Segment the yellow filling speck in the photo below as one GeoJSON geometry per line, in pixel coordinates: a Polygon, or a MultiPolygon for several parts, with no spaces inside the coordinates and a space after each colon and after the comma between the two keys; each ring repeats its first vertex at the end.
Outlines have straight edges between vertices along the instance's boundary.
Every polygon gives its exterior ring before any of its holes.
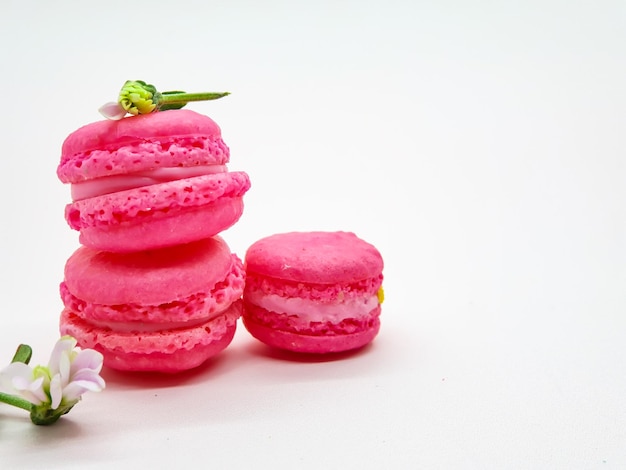
{"type": "Polygon", "coordinates": [[[382,304],[384,300],[384,291],[382,286],[381,286],[378,291],[377,294],[378,300],[380,304],[382,304]]]}

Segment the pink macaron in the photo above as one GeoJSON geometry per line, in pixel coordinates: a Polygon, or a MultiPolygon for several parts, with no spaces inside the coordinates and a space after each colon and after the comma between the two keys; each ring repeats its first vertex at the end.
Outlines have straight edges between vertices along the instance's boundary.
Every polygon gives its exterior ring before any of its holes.
{"type": "Polygon", "coordinates": [[[220,127],[210,118],[190,110],[181,109],[128,117],[117,121],[105,120],[88,124],[69,135],[63,143],[61,160],[56,173],[60,180],[71,185],[72,202],[66,206],[65,217],[70,227],[80,232],[79,240],[82,244],[96,249],[115,252],[128,252],[165,247],[211,237],[230,227],[241,217],[243,210],[243,196],[250,187],[249,176],[244,172],[229,172],[226,165],[229,161],[229,149],[222,139],[220,127]]]}
{"type": "Polygon", "coordinates": [[[292,232],[269,236],[254,243],[247,251],[244,262],[246,281],[243,298],[244,302],[243,321],[246,328],[255,338],[273,347],[302,353],[330,353],[352,350],[369,344],[379,332],[382,297],[383,259],[375,247],[349,232],[292,232]]]}
{"type": "Polygon", "coordinates": [[[175,372],[194,368],[223,350],[232,340],[241,311],[241,300],[245,279],[242,262],[219,236],[186,244],[155,250],[123,254],[100,251],[84,246],[77,249],[66,262],[64,279],[60,287],[62,301],[65,307],[61,315],[60,332],[76,338],[80,347],[98,350],[104,355],[104,364],[113,369],[139,371],[175,372]]]}

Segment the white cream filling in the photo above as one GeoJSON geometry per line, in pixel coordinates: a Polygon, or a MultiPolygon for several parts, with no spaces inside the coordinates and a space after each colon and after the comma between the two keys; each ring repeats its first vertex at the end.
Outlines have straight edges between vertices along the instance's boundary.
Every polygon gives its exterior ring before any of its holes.
{"type": "Polygon", "coordinates": [[[108,329],[109,328],[119,333],[129,333],[133,332],[150,333],[159,331],[180,329],[187,328],[191,328],[202,325],[211,319],[213,317],[206,317],[208,318],[197,319],[187,322],[171,322],[155,323],[133,322],[114,322],[116,323],[88,319],[89,324],[102,328],[108,329]]]}
{"type": "Polygon", "coordinates": [[[161,183],[210,174],[222,173],[227,171],[226,165],[202,165],[204,166],[184,167],[176,167],[160,168],[152,170],[136,172],[122,175],[107,176],[78,183],[71,184],[71,196],[73,201],[77,201],[110,193],[161,183]]]}
{"type": "Polygon", "coordinates": [[[359,298],[354,298],[328,303],[324,303],[317,301],[298,298],[287,298],[274,294],[265,294],[258,292],[245,293],[247,301],[264,309],[275,313],[294,314],[304,321],[328,321],[332,323],[338,323],[347,318],[361,318],[366,316],[378,306],[378,297],[375,295],[359,298]]]}

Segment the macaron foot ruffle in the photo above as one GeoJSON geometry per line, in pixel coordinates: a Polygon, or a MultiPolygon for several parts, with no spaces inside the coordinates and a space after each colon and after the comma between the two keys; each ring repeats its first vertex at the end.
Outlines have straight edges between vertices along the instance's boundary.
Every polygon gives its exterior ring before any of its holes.
{"type": "Polygon", "coordinates": [[[97,327],[90,324],[68,309],[63,310],[60,321],[60,330],[62,334],[68,334],[76,338],[80,347],[95,349],[103,354],[105,366],[114,369],[128,371],[147,371],[171,373],[179,372],[197,367],[226,348],[231,342],[235,334],[237,320],[241,314],[241,301],[236,301],[225,312],[203,324],[192,327],[146,333],[134,332],[117,332],[113,329],[97,327]]]}
{"type": "Polygon", "coordinates": [[[377,318],[370,329],[354,333],[348,334],[328,336],[308,335],[275,329],[256,322],[250,317],[244,315],[242,319],[244,325],[247,330],[253,337],[269,346],[298,353],[324,354],[342,352],[353,350],[363,347],[368,344],[375,338],[379,331],[380,327],[380,322],[377,318]]]}

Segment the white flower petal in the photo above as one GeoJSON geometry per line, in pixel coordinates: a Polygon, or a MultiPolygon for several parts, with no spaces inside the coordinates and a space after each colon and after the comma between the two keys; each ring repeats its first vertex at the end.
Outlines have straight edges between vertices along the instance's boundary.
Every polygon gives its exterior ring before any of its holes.
{"type": "Polygon", "coordinates": [[[47,395],[42,399],[38,390],[36,394],[35,392],[28,390],[24,390],[19,393],[19,396],[32,404],[37,406],[42,404],[48,402],[47,395]]]}
{"type": "MultiPolygon", "coordinates": [[[[32,378],[33,377],[27,378],[20,376],[16,376],[12,378],[11,383],[15,391],[20,392],[24,390],[29,390],[31,386],[34,382],[32,378]]],[[[40,383],[43,382],[43,376],[36,380],[40,383]]]]}
{"type": "Polygon", "coordinates": [[[71,380],[71,364],[70,355],[68,352],[64,352],[60,358],[59,367],[59,371],[61,387],[65,387],[71,380]]]}
{"type": "Polygon", "coordinates": [[[89,369],[99,373],[102,368],[103,364],[103,356],[100,352],[90,349],[80,351],[72,363],[72,370],[76,371],[84,369],[89,369]]]}
{"type": "Polygon", "coordinates": [[[36,399],[38,401],[41,403],[48,401],[48,397],[44,389],[45,379],[44,377],[39,377],[33,381],[30,385],[29,390],[36,399]]]}
{"type": "Polygon", "coordinates": [[[19,396],[33,404],[38,405],[49,400],[43,388],[44,381],[44,377],[35,378],[31,367],[23,363],[17,362],[7,365],[0,373],[0,391],[13,395],[19,396]]]}
{"type": "Polygon", "coordinates": [[[3,393],[14,394],[16,391],[13,382],[16,377],[22,377],[27,381],[33,381],[33,370],[27,365],[20,362],[16,362],[10,364],[1,370],[0,371],[0,389],[3,393]]]}
{"type": "Polygon", "coordinates": [[[64,390],[63,394],[63,398],[65,402],[70,402],[78,400],[88,389],[84,388],[81,384],[76,382],[73,382],[67,386],[64,390]]]}
{"type": "Polygon", "coordinates": [[[50,392],[51,404],[50,406],[53,410],[58,408],[61,403],[63,396],[63,390],[61,386],[61,378],[59,374],[55,374],[52,378],[50,382],[50,392]]]}
{"type": "Polygon", "coordinates": [[[64,353],[67,354],[68,352],[73,350],[77,343],[75,339],[69,336],[64,336],[58,340],[51,354],[49,362],[48,367],[52,376],[59,372],[59,365],[61,362],[61,358],[64,353]]]}
{"type": "Polygon", "coordinates": [[[126,111],[119,103],[115,102],[108,102],[101,106],[98,110],[105,118],[112,120],[120,120],[126,115],[126,111]]]}
{"type": "Polygon", "coordinates": [[[105,383],[104,379],[97,374],[91,373],[82,373],[77,375],[72,382],[68,386],[72,384],[79,384],[88,390],[93,391],[100,391],[105,388],[105,383]]]}

